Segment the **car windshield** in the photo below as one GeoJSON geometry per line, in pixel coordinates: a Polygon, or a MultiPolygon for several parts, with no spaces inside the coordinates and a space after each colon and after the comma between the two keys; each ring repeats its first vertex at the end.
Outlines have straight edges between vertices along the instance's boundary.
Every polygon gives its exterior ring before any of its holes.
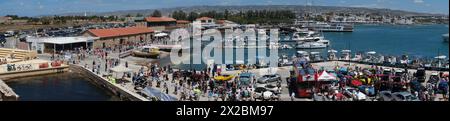
{"type": "Polygon", "coordinates": [[[270,85],[266,85],[267,88],[275,88],[277,86],[272,85],[268,84],[270,85]]]}
{"type": "Polygon", "coordinates": [[[385,96],[389,98],[393,97],[392,96],[392,95],[388,93],[384,93],[385,96]]]}
{"type": "Polygon", "coordinates": [[[402,100],[405,100],[405,97],[403,95],[399,94],[398,94],[395,96],[402,100]]]}
{"type": "Polygon", "coordinates": [[[259,87],[255,89],[255,92],[257,92],[261,93],[266,91],[266,89],[262,87],[259,87]]]}

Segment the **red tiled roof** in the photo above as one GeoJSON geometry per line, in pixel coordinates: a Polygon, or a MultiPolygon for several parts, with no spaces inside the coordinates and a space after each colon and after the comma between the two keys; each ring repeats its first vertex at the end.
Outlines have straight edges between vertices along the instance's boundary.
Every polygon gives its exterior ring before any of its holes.
{"type": "Polygon", "coordinates": [[[184,20],[177,20],[177,23],[183,24],[187,24],[191,22],[190,21],[184,20]]]}
{"type": "Polygon", "coordinates": [[[147,33],[151,33],[155,31],[149,28],[143,27],[129,27],[127,28],[120,28],[102,29],[91,29],[87,31],[89,32],[96,37],[104,38],[107,37],[114,37],[130,35],[140,34],[147,33]]]}
{"type": "Polygon", "coordinates": [[[167,22],[176,21],[176,19],[168,17],[148,17],[144,19],[148,22],[167,22]]]}
{"type": "Polygon", "coordinates": [[[225,22],[225,20],[217,20],[216,23],[219,24],[224,24],[225,22]]]}
{"type": "Polygon", "coordinates": [[[195,19],[197,20],[211,20],[213,18],[207,17],[202,17],[200,18],[195,19]]]}

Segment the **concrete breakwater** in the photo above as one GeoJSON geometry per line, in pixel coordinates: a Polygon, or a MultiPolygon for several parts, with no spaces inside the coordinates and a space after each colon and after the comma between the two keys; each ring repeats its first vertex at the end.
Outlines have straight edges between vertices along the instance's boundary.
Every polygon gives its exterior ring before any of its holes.
{"type": "Polygon", "coordinates": [[[107,80],[109,79],[100,76],[96,74],[85,68],[78,65],[70,65],[69,67],[71,71],[78,73],[89,79],[93,82],[93,84],[97,85],[97,86],[107,90],[116,96],[120,98],[120,100],[129,101],[150,101],[140,95],[129,90],[122,86],[109,81],[107,80]]]}
{"type": "Polygon", "coordinates": [[[20,98],[19,97],[8,85],[1,80],[0,81],[0,101],[16,101],[20,98]]]}

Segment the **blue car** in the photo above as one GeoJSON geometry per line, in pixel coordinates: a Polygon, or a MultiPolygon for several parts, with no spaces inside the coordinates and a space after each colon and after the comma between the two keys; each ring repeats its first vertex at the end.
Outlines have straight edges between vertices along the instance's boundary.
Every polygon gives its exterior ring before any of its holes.
{"type": "Polygon", "coordinates": [[[372,86],[362,85],[358,87],[359,90],[368,96],[376,96],[376,92],[374,87],[372,86]]]}

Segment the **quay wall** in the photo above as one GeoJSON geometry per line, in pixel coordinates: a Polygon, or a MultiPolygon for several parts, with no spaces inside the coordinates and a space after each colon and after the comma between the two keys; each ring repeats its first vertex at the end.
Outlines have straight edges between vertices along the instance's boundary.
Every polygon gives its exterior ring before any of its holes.
{"type": "Polygon", "coordinates": [[[18,101],[19,97],[8,85],[1,80],[0,81],[0,101],[18,101]]]}
{"type": "Polygon", "coordinates": [[[115,84],[109,81],[105,78],[100,76],[85,68],[81,66],[77,65],[70,65],[70,70],[81,74],[85,77],[90,79],[94,84],[102,88],[107,90],[118,97],[122,100],[127,101],[149,101],[149,100],[136,93],[132,92],[125,88],[117,84],[115,84]]]}
{"type": "Polygon", "coordinates": [[[1,80],[5,80],[7,81],[9,79],[24,77],[31,76],[35,76],[44,75],[48,74],[61,73],[69,71],[69,66],[65,65],[63,65],[59,67],[45,68],[41,69],[37,69],[22,71],[16,71],[0,73],[0,78],[1,80]]]}

